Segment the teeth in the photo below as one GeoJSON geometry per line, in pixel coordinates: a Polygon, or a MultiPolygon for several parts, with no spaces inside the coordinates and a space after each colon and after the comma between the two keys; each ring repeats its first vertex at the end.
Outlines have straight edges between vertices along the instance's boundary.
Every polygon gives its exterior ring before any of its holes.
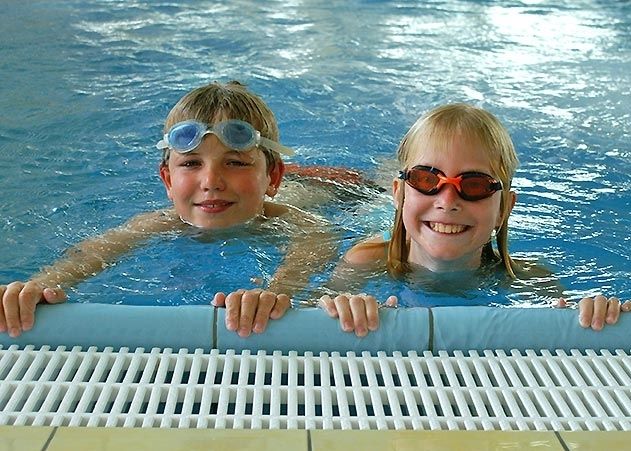
{"type": "Polygon", "coordinates": [[[466,226],[465,225],[449,224],[430,222],[429,225],[432,230],[440,233],[451,234],[459,233],[465,230],[466,226]]]}

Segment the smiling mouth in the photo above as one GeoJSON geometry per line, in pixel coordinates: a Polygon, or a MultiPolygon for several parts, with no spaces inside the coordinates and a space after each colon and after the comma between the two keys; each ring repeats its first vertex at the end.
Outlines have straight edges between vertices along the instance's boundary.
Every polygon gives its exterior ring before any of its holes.
{"type": "Polygon", "coordinates": [[[434,222],[426,222],[426,225],[432,230],[439,233],[448,234],[455,234],[462,233],[470,227],[466,225],[456,224],[449,224],[434,222]]]}
{"type": "Polygon", "coordinates": [[[233,202],[222,200],[214,200],[210,201],[206,201],[197,203],[194,205],[208,212],[219,212],[223,211],[232,205],[233,205],[233,202]]]}

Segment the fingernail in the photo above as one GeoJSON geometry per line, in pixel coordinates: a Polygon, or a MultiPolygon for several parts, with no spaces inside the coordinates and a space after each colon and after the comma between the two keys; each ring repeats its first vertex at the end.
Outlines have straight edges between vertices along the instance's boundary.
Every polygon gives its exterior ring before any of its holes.
{"type": "Polygon", "coordinates": [[[346,322],[344,323],[343,323],[342,327],[344,331],[348,332],[353,330],[353,328],[351,324],[347,322],[346,322]]]}
{"type": "Polygon", "coordinates": [[[31,330],[33,326],[33,323],[23,323],[22,326],[22,330],[25,331],[31,330]]]}
{"type": "Polygon", "coordinates": [[[20,333],[20,329],[16,328],[13,328],[9,329],[9,336],[13,338],[18,337],[20,333]]]}
{"type": "Polygon", "coordinates": [[[250,334],[250,330],[244,328],[240,328],[242,329],[239,329],[238,334],[240,337],[245,338],[249,336],[250,334]]]}
{"type": "Polygon", "coordinates": [[[261,333],[263,330],[263,328],[261,324],[259,323],[255,323],[253,327],[253,331],[256,333],[261,333]]]}

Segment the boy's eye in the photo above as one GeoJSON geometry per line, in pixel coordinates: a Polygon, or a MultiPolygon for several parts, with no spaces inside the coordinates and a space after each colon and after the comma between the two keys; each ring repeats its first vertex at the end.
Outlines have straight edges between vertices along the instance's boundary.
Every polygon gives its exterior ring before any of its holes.
{"type": "Polygon", "coordinates": [[[231,166],[249,166],[252,164],[250,162],[234,159],[226,161],[228,162],[226,163],[231,166]]]}
{"type": "Polygon", "coordinates": [[[200,165],[201,164],[198,160],[194,160],[193,159],[189,160],[186,160],[180,163],[180,166],[185,167],[195,167],[200,165]]]}

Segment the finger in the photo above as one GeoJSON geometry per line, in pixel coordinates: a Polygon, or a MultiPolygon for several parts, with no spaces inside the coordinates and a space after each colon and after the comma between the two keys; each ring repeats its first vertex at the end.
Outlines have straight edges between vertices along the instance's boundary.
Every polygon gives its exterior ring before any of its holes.
{"type": "Polygon", "coordinates": [[[379,305],[376,299],[372,296],[367,296],[364,298],[366,302],[365,306],[367,321],[367,326],[370,331],[376,331],[379,327],[379,305]]]}
{"type": "Polygon", "coordinates": [[[334,300],[328,295],[324,295],[318,300],[318,304],[327,312],[330,317],[335,318],[339,316],[334,300]]]}
{"type": "Polygon", "coordinates": [[[559,298],[553,305],[554,308],[566,308],[568,304],[566,299],[564,298],[559,298]]]}
{"type": "Polygon", "coordinates": [[[7,330],[7,325],[4,312],[3,301],[4,296],[7,287],[4,285],[0,285],[0,333],[5,333],[7,330]]]}
{"type": "Polygon", "coordinates": [[[258,302],[252,327],[252,331],[256,333],[260,333],[264,331],[266,327],[277,297],[275,293],[267,291],[262,291],[258,297],[258,302]]]}
{"type": "Polygon", "coordinates": [[[366,336],[368,332],[367,323],[368,323],[366,307],[367,307],[367,303],[366,299],[362,296],[358,295],[359,296],[351,296],[349,300],[349,304],[352,316],[353,323],[353,327],[356,335],[360,337],[366,336]]]}
{"type": "Polygon", "coordinates": [[[605,320],[607,324],[615,324],[618,320],[620,315],[621,307],[619,298],[614,297],[610,297],[607,303],[607,309],[606,316],[605,320]]]}
{"type": "Polygon", "coordinates": [[[593,316],[594,302],[593,298],[583,298],[579,303],[579,323],[583,328],[587,328],[591,326],[593,316]]]}
{"type": "Polygon", "coordinates": [[[344,295],[339,295],[334,298],[334,302],[339,318],[340,325],[343,331],[348,332],[353,331],[354,325],[353,317],[351,311],[349,303],[349,298],[344,295]]]}
{"type": "Polygon", "coordinates": [[[20,282],[11,282],[6,288],[3,298],[3,305],[7,331],[10,337],[15,338],[21,334],[21,322],[19,310],[19,296],[24,286],[24,284],[20,282]]]}
{"type": "Polygon", "coordinates": [[[225,324],[227,329],[231,331],[236,331],[239,325],[239,321],[241,304],[241,298],[245,290],[238,290],[238,291],[229,293],[225,299],[225,306],[226,310],[225,315],[225,324]]]}
{"type": "Polygon", "coordinates": [[[215,306],[216,307],[225,307],[226,297],[225,293],[221,292],[217,292],[214,296],[212,302],[211,300],[211,305],[215,306]]]}
{"type": "Polygon", "coordinates": [[[291,306],[291,300],[289,296],[285,294],[280,294],[276,296],[276,301],[272,310],[269,315],[271,319],[278,319],[282,317],[285,313],[291,306]]]}
{"type": "Polygon", "coordinates": [[[18,295],[20,324],[23,331],[26,331],[32,329],[34,322],[35,309],[37,304],[43,299],[43,287],[37,283],[31,282],[27,282],[18,295]]]}
{"type": "Polygon", "coordinates": [[[260,290],[247,290],[242,296],[240,309],[239,322],[237,331],[238,335],[245,338],[251,334],[254,320],[259,304],[259,298],[262,291],[260,290]]]}
{"type": "Polygon", "coordinates": [[[398,298],[395,296],[389,296],[385,302],[385,305],[389,307],[397,307],[398,303],[398,298]]]}
{"type": "Polygon", "coordinates": [[[67,300],[67,296],[64,290],[60,288],[54,288],[46,287],[43,292],[43,300],[50,304],[54,304],[61,303],[67,300]]]}
{"type": "Polygon", "coordinates": [[[594,307],[591,325],[591,329],[599,331],[604,327],[606,314],[607,314],[608,299],[602,295],[598,295],[594,297],[594,307]]]}
{"type": "Polygon", "coordinates": [[[623,303],[621,307],[621,311],[626,312],[627,312],[631,311],[631,301],[627,301],[623,303]]]}

